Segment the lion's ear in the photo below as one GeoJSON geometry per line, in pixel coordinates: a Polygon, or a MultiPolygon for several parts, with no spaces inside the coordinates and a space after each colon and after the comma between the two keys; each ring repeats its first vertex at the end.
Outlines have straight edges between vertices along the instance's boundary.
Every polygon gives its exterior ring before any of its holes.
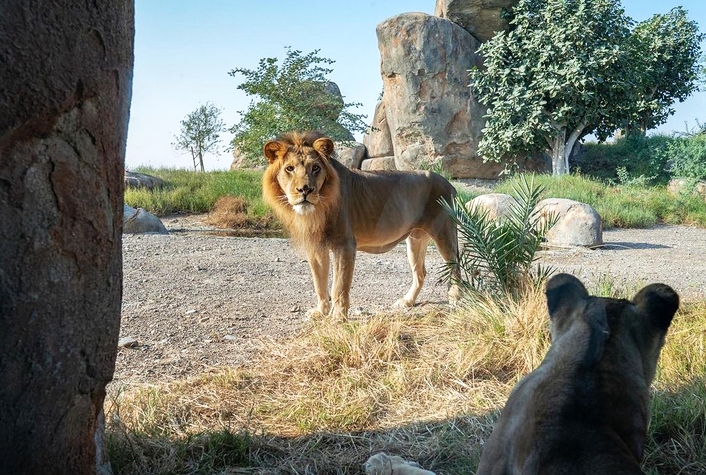
{"type": "Polygon", "coordinates": [[[324,137],[316,140],[313,144],[313,148],[319,153],[325,157],[330,158],[333,152],[334,148],[334,143],[328,138],[324,137]]]}
{"type": "Polygon", "coordinates": [[[679,296],[672,288],[665,284],[650,284],[639,291],[633,299],[633,302],[643,314],[647,315],[656,326],[660,329],[666,331],[670,324],[679,306],[679,296]]]}
{"type": "Polygon", "coordinates": [[[274,163],[278,158],[286,152],[287,146],[284,144],[275,140],[272,140],[267,142],[264,146],[264,154],[270,164],[274,163]]]}

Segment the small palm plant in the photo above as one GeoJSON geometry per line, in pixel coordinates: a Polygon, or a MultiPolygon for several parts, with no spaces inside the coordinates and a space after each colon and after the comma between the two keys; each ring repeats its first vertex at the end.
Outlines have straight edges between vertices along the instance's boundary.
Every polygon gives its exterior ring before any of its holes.
{"type": "Polygon", "coordinates": [[[510,207],[506,216],[491,218],[486,210],[476,207],[470,210],[457,196],[452,205],[442,201],[442,206],[457,224],[459,234],[460,248],[458,265],[461,274],[457,277],[453,277],[450,268],[446,278],[458,280],[457,284],[465,293],[516,294],[530,285],[538,286],[554,271],[550,268],[537,265],[534,270],[532,265],[536,259],[536,253],[549,229],[556,224],[556,216],[542,216],[534,211],[544,189],[542,185],[535,186],[533,177],[522,176],[513,187],[514,202],[510,207]]]}

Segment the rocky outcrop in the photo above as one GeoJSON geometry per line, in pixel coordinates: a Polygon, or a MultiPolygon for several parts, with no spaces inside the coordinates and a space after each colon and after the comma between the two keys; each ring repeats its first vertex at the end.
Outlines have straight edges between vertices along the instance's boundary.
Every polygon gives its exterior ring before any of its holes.
{"type": "Polygon", "coordinates": [[[480,43],[461,27],[447,20],[421,13],[406,13],[390,18],[377,26],[378,45],[381,55],[381,72],[384,88],[385,117],[390,130],[397,170],[405,170],[426,168],[440,163],[443,170],[455,177],[495,178],[503,167],[497,164],[484,164],[481,158],[475,156],[483,122],[484,109],[471,97],[467,77],[469,68],[480,66],[480,58],[475,54],[480,43]]]}
{"type": "Polygon", "coordinates": [[[480,41],[484,42],[493,37],[497,31],[509,31],[509,25],[507,19],[502,18],[502,12],[517,3],[517,0],[436,0],[434,15],[447,19],[462,27],[480,41]]]}
{"type": "Polygon", "coordinates": [[[367,149],[368,157],[373,158],[393,156],[394,152],[390,130],[387,120],[384,101],[379,101],[376,105],[373,120],[371,126],[363,138],[363,143],[367,149]]]}
{"type": "Polygon", "coordinates": [[[360,169],[362,161],[366,158],[366,148],[362,143],[356,142],[336,142],[335,146],[336,152],[336,158],[347,167],[353,169],[360,169]]]}

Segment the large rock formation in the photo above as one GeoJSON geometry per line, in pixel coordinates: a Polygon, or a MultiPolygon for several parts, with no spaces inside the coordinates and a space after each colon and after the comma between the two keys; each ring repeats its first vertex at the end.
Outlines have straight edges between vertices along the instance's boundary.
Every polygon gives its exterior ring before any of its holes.
{"type": "Polygon", "coordinates": [[[479,43],[467,31],[450,21],[422,13],[407,13],[390,18],[377,26],[378,45],[381,55],[381,72],[384,88],[383,96],[386,121],[389,126],[397,170],[418,169],[440,164],[443,170],[457,177],[495,178],[503,167],[497,163],[485,164],[475,154],[483,123],[484,109],[471,97],[467,78],[469,68],[482,65],[476,53],[479,43]]]}
{"type": "Polygon", "coordinates": [[[508,21],[502,17],[502,11],[516,4],[518,0],[437,0],[434,15],[447,19],[461,26],[482,43],[493,37],[497,31],[507,31],[509,27],[508,21]]]}

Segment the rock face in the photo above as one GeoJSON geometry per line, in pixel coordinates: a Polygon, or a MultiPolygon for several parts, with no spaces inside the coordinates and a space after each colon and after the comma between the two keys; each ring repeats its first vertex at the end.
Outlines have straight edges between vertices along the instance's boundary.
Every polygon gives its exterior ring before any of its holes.
{"type": "Polygon", "coordinates": [[[602,219],[595,209],[587,204],[567,199],[552,198],[543,200],[537,204],[535,210],[541,217],[547,219],[552,213],[559,219],[546,235],[547,243],[551,245],[566,246],[581,246],[590,247],[602,245],[602,219]]]}
{"type": "Polygon", "coordinates": [[[41,2],[31,5],[19,0],[7,0],[0,9],[0,176],[0,339],[0,474],[84,474],[107,473],[110,469],[102,445],[102,411],[107,384],[114,374],[120,323],[122,286],[122,200],[124,184],[124,162],[133,68],[134,1],[75,2],[69,7],[61,2],[41,2]]]}
{"type": "Polygon", "coordinates": [[[447,19],[461,26],[482,43],[493,37],[497,31],[508,31],[509,27],[508,21],[501,17],[502,11],[516,4],[518,0],[437,0],[434,15],[447,19]]]}
{"type": "Polygon", "coordinates": [[[367,150],[368,156],[371,158],[394,156],[394,150],[389,126],[387,120],[384,101],[379,101],[376,106],[372,123],[370,128],[363,138],[363,143],[367,150]]]}
{"type": "Polygon", "coordinates": [[[467,78],[468,70],[481,64],[476,52],[480,43],[461,27],[448,20],[421,13],[407,13],[390,18],[377,26],[378,45],[381,55],[381,72],[384,88],[385,117],[390,130],[397,170],[421,169],[440,162],[443,170],[456,177],[494,178],[504,168],[498,164],[484,164],[476,153],[483,123],[484,109],[471,97],[467,78]]]}

